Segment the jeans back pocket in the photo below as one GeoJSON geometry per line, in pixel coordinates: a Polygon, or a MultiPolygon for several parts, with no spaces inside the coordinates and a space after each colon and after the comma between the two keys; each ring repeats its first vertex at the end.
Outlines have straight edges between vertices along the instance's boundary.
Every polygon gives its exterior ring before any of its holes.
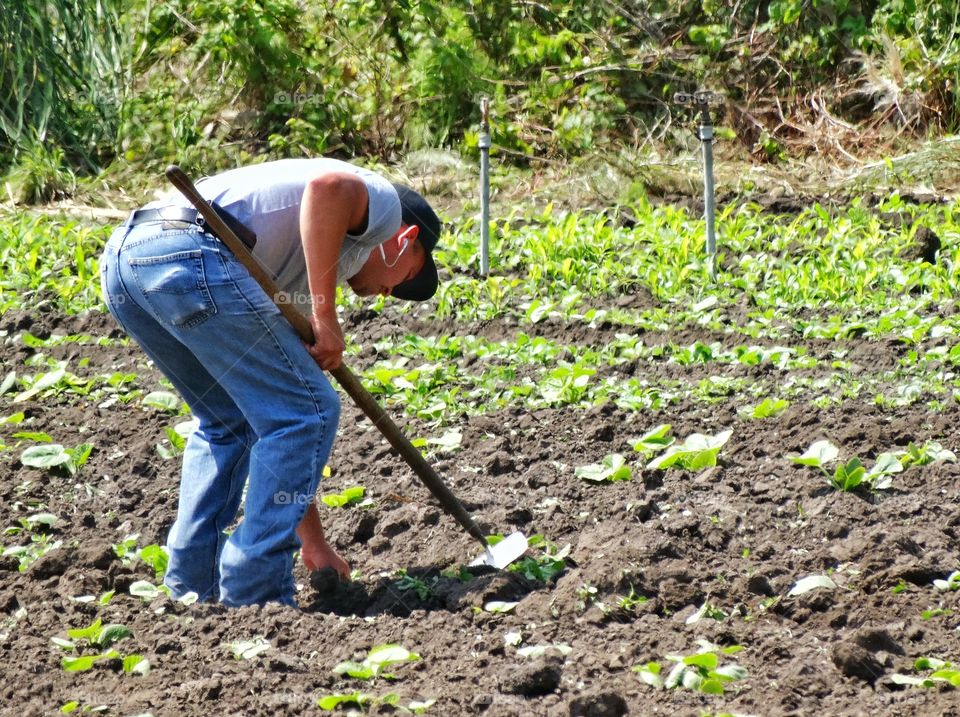
{"type": "Polygon", "coordinates": [[[206,282],[201,249],[194,249],[158,256],[129,258],[129,266],[145,301],[158,321],[177,327],[194,327],[216,313],[216,308],[206,282]]]}

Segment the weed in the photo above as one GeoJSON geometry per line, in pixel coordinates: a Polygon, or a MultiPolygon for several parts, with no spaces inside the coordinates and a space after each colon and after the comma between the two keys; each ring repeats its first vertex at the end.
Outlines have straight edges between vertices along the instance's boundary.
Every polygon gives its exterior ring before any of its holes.
{"type": "Polygon", "coordinates": [[[538,557],[525,556],[508,567],[510,571],[519,573],[527,579],[542,582],[547,582],[559,576],[566,568],[566,559],[572,548],[570,544],[559,550],[541,536],[535,535],[529,538],[529,547],[542,547],[543,553],[538,557]]]}
{"type": "Polygon", "coordinates": [[[435,577],[429,580],[429,581],[409,575],[405,569],[399,569],[394,575],[398,578],[394,584],[397,590],[404,592],[415,592],[421,601],[427,601],[436,595],[436,586],[439,579],[435,577]]]}

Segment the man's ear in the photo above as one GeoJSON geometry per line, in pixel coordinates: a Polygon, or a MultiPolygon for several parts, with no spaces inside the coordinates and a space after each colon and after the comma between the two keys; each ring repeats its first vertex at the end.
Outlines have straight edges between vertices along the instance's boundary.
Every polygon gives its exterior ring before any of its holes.
{"type": "MultiPolygon", "coordinates": [[[[414,242],[418,237],[420,228],[419,225],[414,224],[408,226],[401,234],[405,232],[407,237],[410,242],[414,242]]],[[[399,241],[399,234],[398,239],[399,241]]]]}

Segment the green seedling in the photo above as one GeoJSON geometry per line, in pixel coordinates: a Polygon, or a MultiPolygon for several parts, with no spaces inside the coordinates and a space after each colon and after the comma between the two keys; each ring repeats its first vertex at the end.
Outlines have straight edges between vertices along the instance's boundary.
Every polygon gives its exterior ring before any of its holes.
{"type": "Polygon", "coordinates": [[[572,647],[565,643],[555,643],[551,644],[541,644],[524,646],[517,649],[517,656],[534,659],[541,657],[552,651],[556,651],[562,656],[568,656],[572,651],[572,647]]]}
{"type": "Polygon", "coordinates": [[[169,559],[168,553],[164,547],[156,544],[151,544],[139,550],[138,555],[140,559],[154,570],[156,579],[158,583],[163,581],[167,570],[169,559]]]}
{"type": "Polygon", "coordinates": [[[830,482],[833,487],[843,491],[852,491],[856,489],[860,486],[864,479],[866,472],[859,458],[854,457],[845,464],[842,463],[837,466],[833,475],[830,479],[830,482]]]}
{"type": "Polygon", "coordinates": [[[182,402],[180,398],[174,393],[167,391],[153,391],[144,396],[142,400],[143,405],[152,407],[173,414],[181,413],[182,402]]]}
{"type": "Polygon", "coordinates": [[[719,451],[727,442],[732,434],[732,430],[726,430],[712,436],[697,433],[691,434],[682,444],[670,446],[667,451],[648,463],[647,468],[654,469],[666,469],[672,467],[677,467],[689,471],[699,471],[716,465],[719,451]]]}
{"type": "Polygon", "coordinates": [[[397,644],[386,644],[372,648],[362,662],[348,661],[340,662],[333,668],[333,672],[338,675],[346,675],[353,678],[364,680],[374,680],[380,678],[391,680],[398,679],[395,675],[383,671],[394,666],[419,660],[420,656],[397,644]]]}
{"type": "Polygon", "coordinates": [[[78,700],[70,700],[59,707],[59,712],[63,714],[68,714],[76,712],[78,709],[82,714],[93,713],[98,713],[110,711],[108,705],[82,705],[78,700]]]}
{"type": "Polygon", "coordinates": [[[76,656],[64,656],[61,663],[64,670],[71,672],[80,672],[90,670],[97,661],[119,659],[125,673],[145,675],[150,671],[150,662],[139,655],[123,655],[113,648],[114,644],[132,635],[131,631],[123,625],[115,624],[103,625],[99,618],[86,628],[68,629],[69,640],[55,637],[51,641],[65,652],[80,653],[76,656]]]}
{"type": "Polygon", "coordinates": [[[675,438],[669,435],[672,428],[670,424],[660,424],[649,431],[638,439],[633,442],[633,446],[634,450],[641,453],[648,458],[654,454],[667,448],[675,442],[675,438]]]}
{"type": "Polygon", "coordinates": [[[954,452],[946,449],[939,443],[934,441],[929,441],[920,446],[918,446],[911,442],[904,451],[898,454],[901,462],[905,468],[912,466],[922,466],[937,462],[956,462],[957,458],[954,452]]]}
{"type": "Polygon", "coordinates": [[[20,462],[25,466],[40,468],[51,470],[62,469],[72,476],[76,476],[89,457],[93,449],[93,444],[83,443],[71,449],[66,448],[60,444],[51,444],[32,446],[24,450],[20,457],[20,462]]]}
{"type": "Polygon", "coordinates": [[[54,361],[52,370],[32,376],[22,378],[21,383],[27,388],[12,399],[15,404],[37,398],[44,399],[65,393],[71,393],[83,396],[88,395],[94,383],[93,379],[83,379],[66,370],[67,361],[54,361]]]}
{"type": "Polygon", "coordinates": [[[721,648],[703,641],[703,645],[698,653],[686,656],[678,655],[668,655],[666,659],[676,663],[666,677],[662,676],[663,665],[659,662],[650,662],[632,668],[645,684],[658,688],[667,689],[683,688],[708,694],[723,694],[726,684],[747,678],[747,670],[734,663],[720,666],[720,655],[731,655],[741,650],[740,645],[721,648]]]}
{"type": "Polygon", "coordinates": [[[138,597],[145,602],[151,602],[156,599],[164,596],[169,597],[171,593],[169,588],[164,585],[156,585],[144,580],[139,580],[132,583],[129,588],[129,593],[133,596],[138,597]]]}
{"type": "Polygon", "coordinates": [[[767,398],[755,406],[744,408],[741,414],[748,418],[755,419],[763,419],[773,417],[781,414],[789,407],[790,403],[787,399],[775,399],[767,398]]]}
{"type": "Polygon", "coordinates": [[[493,601],[489,601],[483,605],[483,611],[498,614],[504,614],[513,612],[513,611],[520,602],[493,601]]]}
{"type": "Polygon", "coordinates": [[[648,598],[641,595],[638,595],[633,587],[631,587],[630,592],[625,596],[619,596],[616,603],[619,610],[629,613],[633,613],[638,606],[647,602],[648,598]]]}
{"type": "Polygon", "coordinates": [[[157,544],[151,544],[141,548],[137,548],[137,542],[140,537],[139,533],[128,534],[120,543],[112,545],[113,551],[125,567],[132,567],[140,560],[153,569],[157,583],[162,582],[168,567],[169,557],[165,547],[157,544]]]}
{"type": "Polygon", "coordinates": [[[813,443],[802,455],[789,457],[793,463],[817,468],[826,476],[830,485],[838,490],[849,492],[857,490],[863,484],[876,491],[890,488],[892,484],[890,476],[903,471],[904,467],[896,455],[892,453],[881,453],[868,472],[859,457],[854,457],[845,463],[839,463],[831,474],[826,466],[839,458],[839,449],[829,441],[822,440],[813,443]]]}
{"type": "Polygon", "coordinates": [[[574,475],[584,480],[596,483],[626,481],[631,479],[632,475],[631,469],[626,463],[624,456],[618,453],[613,453],[605,456],[600,464],[593,464],[577,467],[574,475]]]}
{"type": "Polygon", "coordinates": [[[393,574],[398,578],[394,584],[396,589],[403,592],[415,592],[421,601],[427,601],[436,595],[436,586],[439,578],[434,577],[429,581],[409,575],[405,569],[399,569],[393,574]]]}
{"type": "Polygon", "coordinates": [[[249,640],[241,640],[225,644],[235,660],[240,661],[253,659],[269,650],[271,646],[268,640],[262,636],[256,636],[249,640]]]}
{"type": "Polygon", "coordinates": [[[338,508],[350,506],[367,507],[373,505],[372,501],[364,499],[365,493],[365,488],[361,486],[348,487],[340,493],[334,493],[321,496],[321,501],[328,506],[334,508],[338,508]]]}
{"type": "Polygon", "coordinates": [[[954,571],[945,579],[935,579],[933,582],[935,589],[942,591],[955,591],[960,590],[960,571],[954,571]]]}
{"type": "Polygon", "coordinates": [[[460,429],[456,428],[451,428],[439,437],[426,439],[426,444],[432,447],[435,452],[453,453],[459,450],[462,442],[462,433],[460,429]]]}
{"type": "Polygon", "coordinates": [[[138,558],[137,543],[140,536],[139,533],[128,534],[120,543],[111,545],[116,556],[120,559],[122,564],[126,567],[132,566],[138,558]]]}
{"type": "Polygon", "coordinates": [[[476,576],[472,573],[470,571],[468,567],[464,565],[460,565],[456,569],[452,568],[441,571],[441,576],[457,580],[462,583],[467,583],[473,580],[476,576]]]}
{"type": "Polygon", "coordinates": [[[694,624],[704,619],[712,619],[721,622],[727,619],[730,615],[724,610],[706,601],[697,611],[686,619],[685,623],[689,625],[694,624]]]}
{"type": "Polygon", "coordinates": [[[939,617],[946,617],[953,614],[953,609],[938,607],[928,609],[921,612],[920,616],[922,620],[930,620],[939,617]]]}
{"type": "Polygon", "coordinates": [[[16,379],[16,371],[9,371],[0,382],[0,396],[5,394],[14,386],[16,379]]]}
{"type": "Polygon", "coordinates": [[[900,578],[897,584],[891,588],[891,592],[895,594],[899,594],[905,592],[909,589],[909,584],[902,578],[900,578]]]}
{"type": "Polygon", "coordinates": [[[824,440],[814,442],[801,456],[790,457],[791,461],[796,464],[819,468],[825,471],[825,466],[838,458],[839,454],[839,449],[829,441],[824,440]]]}
{"type": "Polygon", "coordinates": [[[566,568],[566,560],[572,548],[569,544],[558,550],[540,535],[535,535],[530,537],[528,542],[530,547],[539,547],[543,548],[543,554],[537,557],[526,556],[510,565],[507,570],[519,573],[528,579],[540,582],[548,582],[563,573],[566,568]]]}
{"type": "Polygon", "coordinates": [[[20,573],[26,571],[32,563],[47,553],[62,546],[62,541],[53,539],[47,531],[52,529],[57,523],[57,516],[49,513],[38,513],[19,519],[19,525],[8,527],[5,531],[5,535],[29,536],[29,542],[19,545],[5,546],[2,552],[2,557],[15,557],[18,561],[18,569],[20,573]]]}
{"type": "Polygon", "coordinates": [[[177,457],[183,454],[186,446],[186,439],[173,427],[167,426],[164,430],[169,445],[162,443],[156,444],[157,453],[165,460],[177,457]]]}
{"type": "Polygon", "coordinates": [[[929,657],[920,657],[915,662],[913,668],[915,672],[919,673],[927,671],[933,671],[927,675],[920,677],[911,675],[895,674],[891,675],[891,681],[898,684],[924,688],[933,688],[940,684],[945,684],[955,687],[960,687],[960,670],[954,668],[951,663],[937,658],[929,657]]]}
{"type": "Polygon", "coordinates": [[[377,699],[375,696],[357,691],[349,694],[336,694],[326,695],[318,699],[317,704],[320,709],[327,711],[333,711],[341,707],[354,706],[362,710],[375,704],[377,699]]]}
{"type": "Polygon", "coordinates": [[[355,692],[350,694],[337,694],[327,695],[319,698],[317,704],[320,709],[327,711],[334,711],[341,707],[353,705],[362,710],[366,709],[375,705],[385,705],[405,713],[423,714],[437,701],[433,699],[411,701],[404,706],[399,695],[391,693],[379,697],[361,692],[355,692]]]}
{"type": "Polygon", "coordinates": [[[47,529],[51,529],[58,523],[58,517],[51,513],[38,513],[18,519],[18,525],[5,528],[4,535],[18,535],[24,533],[31,533],[41,526],[47,529]]]}

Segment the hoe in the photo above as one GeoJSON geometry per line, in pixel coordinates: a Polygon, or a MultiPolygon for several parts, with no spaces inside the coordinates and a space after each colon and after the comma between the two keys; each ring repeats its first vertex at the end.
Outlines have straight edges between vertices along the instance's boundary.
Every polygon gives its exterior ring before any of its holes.
{"type": "MultiPolygon", "coordinates": [[[[474,538],[483,545],[483,553],[470,565],[488,565],[499,569],[505,567],[522,555],[528,547],[528,541],[521,532],[515,532],[493,546],[489,546],[481,529],[433,468],[403,434],[393,421],[363,386],[347,366],[342,365],[331,371],[333,376],[432,493],[446,512],[450,515],[474,538]]],[[[295,329],[302,340],[310,344],[314,342],[312,327],[308,319],[289,304],[275,301],[280,294],[274,281],[257,261],[244,243],[215,210],[200,194],[190,179],[177,165],[170,165],[166,171],[167,178],[195,207],[212,233],[227,245],[269,296],[273,297],[278,308],[295,329]]]]}

